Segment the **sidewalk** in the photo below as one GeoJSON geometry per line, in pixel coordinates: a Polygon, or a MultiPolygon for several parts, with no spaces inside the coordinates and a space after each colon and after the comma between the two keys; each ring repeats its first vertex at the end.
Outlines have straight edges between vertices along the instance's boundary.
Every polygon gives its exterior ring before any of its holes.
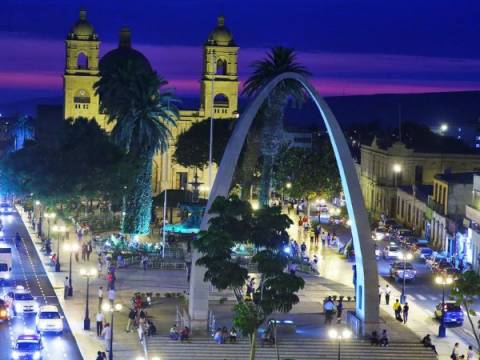
{"type": "MultiPolygon", "coordinates": [[[[86,297],[86,280],[80,276],[80,269],[96,268],[97,254],[93,251],[90,257],[90,261],[81,261],[81,254],[79,255],[80,261],[76,261],[74,255],[72,262],[72,278],[73,296],[64,301],[64,279],[69,273],[69,254],[63,250],[63,243],[70,242],[77,242],[77,237],[73,229],[68,228],[69,232],[60,247],[61,272],[55,272],[52,266],[47,265],[49,259],[40,252],[40,242],[28,221],[27,214],[18,206],[18,211],[33,241],[64,312],[67,321],[77,342],[84,359],[95,359],[99,350],[105,351],[105,344],[103,339],[96,336],[96,325],[95,318],[98,307],[98,300],[97,293],[99,286],[103,286],[104,292],[104,301],[107,301],[107,282],[105,278],[106,272],[105,268],[99,278],[90,280],[89,297],[89,317],[91,322],[90,331],[83,330],[83,323],[85,315],[86,297]]],[[[140,343],[136,332],[125,333],[128,309],[131,298],[135,292],[143,292],[162,293],[169,292],[182,293],[187,288],[187,284],[185,271],[172,271],[150,270],[145,272],[138,266],[129,266],[131,267],[116,270],[116,303],[121,303],[123,307],[122,311],[114,315],[113,347],[115,359],[128,360],[134,359],[138,356],[144,356],[144,348],[140,343]]],[[[167,332],[175,318],[175,305],[172,300],[162,298],[159,305],[146,310],[149,316],[153,318],[158,331],[167,332]],[[164,313],[173,315],[165,318],[164,313]]],[[[52,238],[52,252],[56,252],[56,239],[52,238]]],[[[105,314],[105,322],[110,322],[110,314],[105,314]]]]}

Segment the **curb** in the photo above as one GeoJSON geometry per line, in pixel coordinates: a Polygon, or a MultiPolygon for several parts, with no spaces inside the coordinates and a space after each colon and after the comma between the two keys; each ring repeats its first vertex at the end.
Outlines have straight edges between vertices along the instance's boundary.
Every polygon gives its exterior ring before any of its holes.
{"type": "MultiPolygon", "coordinates": [[[[19,216],[29,235],[30,241],[31,241],[40,260],[42,267],[47,275],[50,284],[54,290],[60,288],[54,286],[54,283],[50,271],[48,271],[43,260],[44,255],[41,253],[34,240],[37,236],[33,233],[29,227],[29,223],[25,221],[23,214],[23,210],[20,210],[16,204],[15,208],[19,216]]],[[[76,333],[71,329],[73,329],[66,315],[66,312],[62,304],[56,293],[55,295],[64,315],[64,318],[67,323],[72,334],[75,340],[83,359],[86,359],[86,355],[81,346],[79,341],[78,341],[76,333]]]]}

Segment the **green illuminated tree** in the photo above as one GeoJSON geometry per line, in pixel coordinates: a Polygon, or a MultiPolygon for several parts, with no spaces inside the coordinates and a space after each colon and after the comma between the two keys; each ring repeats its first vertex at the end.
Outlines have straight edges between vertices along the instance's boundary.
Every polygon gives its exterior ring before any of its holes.
{"type": "Polygon", "coordinates": [[[160,91],[168,82],[160,77],[153,70],[145,68],[132,61],[118,63],[102,72],[102,78],[94,85],[101,100],[101,110],[107,114],[109,123],[115,123],[111,135],[113,140],[126,151],[128,155],[137,165],[133,174],[134,179],[127,191],[126,199],[125,216],[123,224],[123,232],[129,234],[145,234],[149,232],[151,216],[152,196],[151,188],[152,160],[155,153],[166,149],[170,135],[169,127],[175,126],[178,113],[171,91],[160,91]]]}

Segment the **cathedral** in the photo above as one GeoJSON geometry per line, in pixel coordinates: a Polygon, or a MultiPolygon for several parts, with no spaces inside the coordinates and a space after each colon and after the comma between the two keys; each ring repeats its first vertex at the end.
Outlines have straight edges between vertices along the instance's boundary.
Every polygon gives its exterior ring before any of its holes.
{"type": "MultiPolygon", "coordinates": [[[[158,194],[165,189],[190,189],[189,183],[194,180],[194,170],[182,167],[173,161],[174,148],[178,136],[185,131],[194,123],[209,118],[217,119],[238,117],[238,92],[239,86],[237,66],[237,60],[239,48],[235,43],[231,32],[225,25],[225,19],[220,15],[217,19],[217,26],[212,30],[203,46],[203,69],[200,81],[200,105],[198,109],[189,110],[181,109],[179,118],[176,127],[171,128],[172,136],[167,152],[155,155],[152,173],[152,189],[154,194],[158,194]]],[[[112,124],[108,124],[106,115],[101,113],[99,107],[99,99],[94,90],[94,84],[99,80],[102,67],[107,66],[115,57],[127,57],[136,62],[141,62],[141,66],[151,66],[145,56],[132,47],[129,28],[121,28],[118,48],[107,53],[100,60],[99,53],[101,42],[91,23],[87,19],[87,12],[82,9],[79,14],[79,18],[68,33],[66,41],[66,56],[64,78],[64,119],[82,117],[93,118],[107,131],[111,130],[112,124]]],[[[198,182],[208,184],[208,168],[198,171],[198,182]]],[[[217,172],[214,166],[213,175],[217,172]]]]}

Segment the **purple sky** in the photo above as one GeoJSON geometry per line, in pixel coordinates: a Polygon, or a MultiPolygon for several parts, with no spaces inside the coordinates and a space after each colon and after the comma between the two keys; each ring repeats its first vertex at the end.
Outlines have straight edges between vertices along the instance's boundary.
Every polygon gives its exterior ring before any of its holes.
{"type": "MultiPolygon", "coordinates": [[[[292,8],[292,2],[284,0],[258,2],[250,0],[241,3],[210,0],[165,0],[161,2],[146,0],[139,6],[131,7],[109,0],[98,2],[87,0],[82,2],[89,10],[89,18],[103,42],[101,46],[102,54],[115,47],[118,30],[122,23],[131,26],[134,46],[148,57],[154,68],[176,88],[180,96],[194,96],[198,94],[201,69],[202,44],[215,24],[215,18],[221,8],[226,15],[227,23],[240,47],[239,64],[240,79],[245,80],[249,73],[249,64],[263,56],[268,47],[279,44],[298,48],[299,59],[313,74],[312,80],[322,95],[428,92],[480,89],[480,52],[478,44],[480,24],[474,17],[480,13],[480,6],[470,2],[458,6],[456,2],[443,0],[426,0],[411,6],[394,3],[389,5],[377,0],[328,0],[322,1],[298,0],[292,8]],[[166,10],[172,11],[172,16],[162,16],[166,10]]],[[[5,0],[6,17],[0,26],[0,48],[7,50],[0,53],[0,103],[32,97],[61,96],[64,62],[64,39],[70,27],[78,17],[79,3],[56,0],[30,1],[5,0]]]]}

